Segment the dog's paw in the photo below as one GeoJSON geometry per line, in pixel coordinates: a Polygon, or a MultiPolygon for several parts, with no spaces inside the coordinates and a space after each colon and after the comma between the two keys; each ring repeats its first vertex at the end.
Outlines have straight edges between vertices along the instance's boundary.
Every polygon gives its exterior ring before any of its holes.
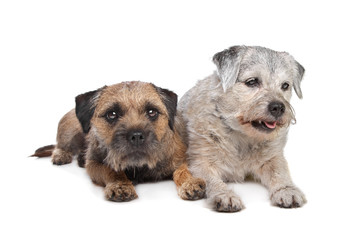
{"type": "Polygon", "coordinates": [[[238,196],[234,193],[231,191],[228,192],[219,194],[214,197],[213,200],[214,209],[217,211],[222,212],[236,212],[240,211],[245,208],[239,196],[238,196]]]}
{"type": "Polygon", "coordinates": [[[85,168],[86,159],[85,158],[85,153],[80,153],[77,158],[79,168],[80,167],[85,168]]]}
{"type": "Polygon", "coordinates": [[[105,195],[106,199],[111,201],[120,202],[130,201],[137,198],[138,197],[134,187],[132,184],[130,184],[119,182],[113,182],[115,183],[110,183],[106,185],[105,190],[105,195]]]}
{"type": "Polygon", "coordinates": [[[67,152],[61,149],[57,148],[56,148],[53,153],[52,156],[52,163],[55,165],[61,165],[68,164],[72,162],[73,157],[71,152],[67,152]]]}
{"type": "Polygon", "coordinates": [[[182,199],[187,200],[196,200],[201,199],[205,197],[206,189],[206,185],[205,181],[199,178],[193,178],[185,182],[179,187],[178,188],[178,194],[182,199]]]}
{"type": "Polygon", "coordinates": [[[297,208],[303,206],[306,202],[306,200],[304,194],[297,188],[293,186],[287,186],[277,190],[273,193],[271,195],[271,203],[276,206],[283,208],[297,208]]]}

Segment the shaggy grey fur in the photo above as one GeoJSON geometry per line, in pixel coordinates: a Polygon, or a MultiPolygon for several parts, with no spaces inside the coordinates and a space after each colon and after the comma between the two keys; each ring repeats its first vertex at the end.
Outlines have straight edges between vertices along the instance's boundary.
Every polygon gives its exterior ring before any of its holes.
{"type": "Polygon", "coordinates": [[[217,72],[199,82],[183,96],[178,105],[179,113],[186,129],[186,136],[188,147],[189,166],[192,173],[197,177],[205,179],[207,186],[207,198],[212,207],[218,211],[231,212],[240,211],[244,206],[239,196],[227,187],[226,182],[241,182],[249,175],[258,180],[269,189],[271,204],[287,208],[302,206],[306,201],[305,196],[292,182],[283,152],[290,124],[295,121],[293,110],[289,102],[294,89],[299,98],[303,98],[300,85],[305,69],[286,52],[279,52],[261,47],[235,46],[214,55],[213,60],[217,67],[217,72]]]}

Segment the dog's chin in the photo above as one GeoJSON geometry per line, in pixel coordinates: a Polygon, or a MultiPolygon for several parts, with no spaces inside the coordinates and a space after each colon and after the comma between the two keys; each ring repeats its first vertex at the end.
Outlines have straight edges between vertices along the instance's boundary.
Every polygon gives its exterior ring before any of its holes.
{"type": "Polygon", "coordinates": [[[155,167],[156,163],[154,163],[149,159],[151,159],[149,155],[145,152],[139,151],[134,151],[129,153],[128,153],[124,156],[123,157],[121,163],[121,169],[124,170],[128,168],[135,168],[147,166],[150,169],[155,167]]]}
{"type": "Polygon", "coordinates": [[[122,157],[128,161],[133,162],[135,163],[143,160],[144,159],[148,158],[148,154],[146,152],[142,151],[135,151],[128,153],[122,157]]]}
{"type": "Polygon", "coordinates": [[[147,152],[139,150],[135,150],[137,151],[131,151],[124,153],[120,153],[117,151],[110,151],[107,157],[104,161],[112,168],[116,171],[123,170],[130,168],[135,168],[147,166],[150,170],[156,166],[156,161],[152,158],[150,156],[147,152]]]}

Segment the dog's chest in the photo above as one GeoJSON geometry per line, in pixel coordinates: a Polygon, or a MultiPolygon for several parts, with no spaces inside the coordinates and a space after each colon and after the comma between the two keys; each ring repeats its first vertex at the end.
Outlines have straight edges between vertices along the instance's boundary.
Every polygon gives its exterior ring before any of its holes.
{"type": "Polygon", "coordinates": [[[236,153],[239,164],[244,167],[252,164],[256,162],[260,162],[264,160],[268,154],[269,150],[271,147],[268,142],[260,142],[262,143],[254,142],[243,142],[239,141],[236,147],[237,151],[236,153]]]}

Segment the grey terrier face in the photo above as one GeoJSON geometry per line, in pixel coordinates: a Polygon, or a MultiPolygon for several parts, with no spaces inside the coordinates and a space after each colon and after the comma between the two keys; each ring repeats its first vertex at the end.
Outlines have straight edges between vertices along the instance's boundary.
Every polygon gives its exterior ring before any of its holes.
{"type": "Polygon", "coordinates": [[[266,48],[260,47],[235,46],[215,54],[213,60],[217,67],[219,77],[225,93],[219,98],[216,110],[225,121],[226,124],[235,131],[239,131],[254,138],[263,140],[275,138],[282,129],[286,129],[291,122],[295,121],[293,110],[289,102],[292,94],[292,87],[300,99],[303,95],[299,86],[305,70],[292,56],[285,52],[277,52],[266,48]]]}

